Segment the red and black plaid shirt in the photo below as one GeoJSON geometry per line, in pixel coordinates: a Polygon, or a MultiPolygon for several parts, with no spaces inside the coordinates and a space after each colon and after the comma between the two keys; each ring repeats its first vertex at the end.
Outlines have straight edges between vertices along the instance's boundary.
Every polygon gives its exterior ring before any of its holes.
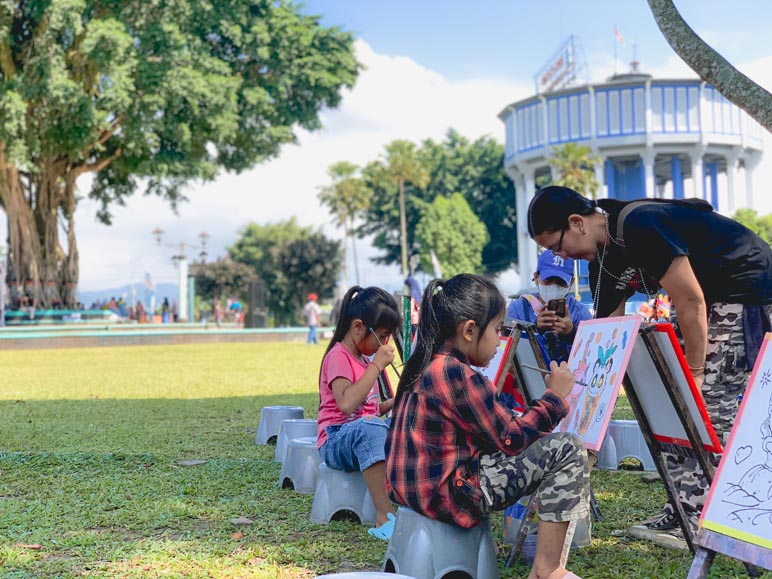
{"type": "Polygon", "coordinates": [[[550,433],[567,412],[568,408],[564,400],[550,389],[520,417],[516,417],[496,399],[495,385],[470,366],[467,358],[458,350],[442,350],[436,355],[413,389],[405,394],[394,411],[386,445],[387,467],[387,490],[393,500],[431,518],[469,528],[481,524],[483,498],[478,475],[479,456],[499,450],[509,455],[516,455],[533,442],[550,433]]]}

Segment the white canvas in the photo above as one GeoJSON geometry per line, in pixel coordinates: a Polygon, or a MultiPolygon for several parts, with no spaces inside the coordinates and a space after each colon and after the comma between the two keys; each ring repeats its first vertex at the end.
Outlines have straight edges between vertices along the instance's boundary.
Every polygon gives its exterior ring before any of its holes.
{"type": "Polygon", "coordinates": [[[772,349],[770,345],[772,334],[767,334],[750,379],[743,400],[704,509],[700,524],[704,528],[772,550],[772,349]]]}
{"type": "MultiPolygon", "coordinates": [[[[681,421],[642,337],[638,335],[627,368],[627,374],[635,390],[643,412],[646,416],[655,439],[662,443],[676,444],[690,448],[691,444],[681,421]]],[[[706,450],[720,453],[721,448],[701,399],[695,394],[696,388],[691,380],[686,361],[676,340],[672,327],[668,324],[659,324],[654,331],[654,339],[662,352],[664,359],[677,388],[681,395],[706,450]]]]}

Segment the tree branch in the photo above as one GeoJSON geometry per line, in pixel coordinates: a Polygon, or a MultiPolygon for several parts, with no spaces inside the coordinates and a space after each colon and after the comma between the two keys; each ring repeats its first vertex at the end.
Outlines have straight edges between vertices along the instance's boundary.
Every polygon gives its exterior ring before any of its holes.
{"type": "Polygon", "coordinates": [[[108,157],[101,159],[90,164],[85,164],[74,167],[72,171],[73,178],[77,179],[81,175],[90,172],[98,172],[107,167],[110,163],[121,155],[121,149],[119,148],[114,154],[108,157]]]}
{"type": "Polygon", "coordinates": [[[698,36],[683,19],[671,0],[648,0],[648,4],[661,31],[669,44],[691,69],[733,103],[744,110],[769,131],[772,132],[772,94],[743,74],[698,36]]]}
{"type": "Polygon", "coordinates": [[[83,152],[83,156],[87,157],[93,149],[96,144],[102,145],[108,141],[110,137],[112,137],[121,125],[122,121],[126,116],[123,114],[119,114],[110,125],[100,136],[95,143],[88,145],[83,152]]]}

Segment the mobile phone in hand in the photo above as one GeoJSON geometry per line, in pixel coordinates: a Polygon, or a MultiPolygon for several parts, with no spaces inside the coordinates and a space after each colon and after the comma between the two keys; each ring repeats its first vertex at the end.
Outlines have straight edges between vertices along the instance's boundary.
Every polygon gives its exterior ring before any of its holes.
{"type": "Polygon", "coordinates": [[[556,313],[560,317],[565,317],[566,313],[566,300],[563,298],[559,299],[553,299],[548,301],[547,305],[547,309],[556,313]]]}

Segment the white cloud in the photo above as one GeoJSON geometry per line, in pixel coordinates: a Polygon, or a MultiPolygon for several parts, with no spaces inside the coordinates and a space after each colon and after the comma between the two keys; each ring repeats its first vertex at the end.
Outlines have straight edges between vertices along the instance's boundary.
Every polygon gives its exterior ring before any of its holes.
{"type": "MultiPolygon", "coordinates": [[[[299,144],[284,149],[279,158],[237,176],[226,174],[211,183],[191,187],[186,193],[190,201],[179,205],[179,215],[175,216],[165,203],[156,198],[136,196],[128,200],[126,207],[114,208],[114,226],[108,227],[95,223],[96,205],[86,200],[79,208],[77,219],[79,245],[81,252],[81,289],[114,287],[121,280],[140,277],[149,270],[157,281],[176,281],[176,274],[169,259],[174,249],[156,247],[151,231],[158,226],[166,232],[165,242],[196,244],[198,232],[210,233],[209,256],[224,255],[226,247],[235,241],[237,230],[251,220],[260,223],[287,219],[294,215],[304,225],[324,225],[327,235],[341,237],[330,224],[330,215],[319,206],[316,196],[319,188],[327,183],[326,168],[340,159],[362,164],[381,156],[385,144],[396,138],[418,141],[428,138],[441,139],[450,126],[471,138],[487,134],[503,142],[503,127],[496,115],[505,105],[530,94],[530,85],[481,79],[454,83],[406,57],[377,54],[361,39],[356,44],[357,56],[366,67],[353,90],[347,91],[339,108],[323,114],[324,129],[315,133],[299,132],[299,144]]],[[[384,283],[396,288],[401,282],[397,269],[376,267],[366,260],[375,252],[359,241],[361,283],[384,283]]],[[[353,283],[353,266],[349,276],[353,283]]]]}

